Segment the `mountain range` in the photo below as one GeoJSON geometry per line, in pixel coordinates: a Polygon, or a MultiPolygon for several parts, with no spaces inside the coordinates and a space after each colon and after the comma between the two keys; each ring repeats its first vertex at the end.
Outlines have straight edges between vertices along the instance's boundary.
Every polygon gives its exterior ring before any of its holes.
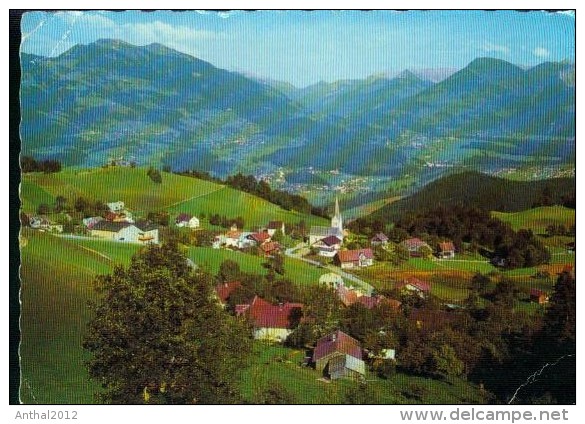
{"type": "Polygon", "coordinates": [[[431,180],[454,167],[497,173],[507,169],[575,168],[575,66],[572,62],[546,63],[526,69],[498,59],[480,58],[436,83],[407,70],[395,76],[373,76],[365,79],[320,83],[300,89],[286,83],[259,79],[220,69],[209,63],[158,44],[137,47],[118,40],[100,40],[88,45],[78,45],[53,59],[21,53],[21,124],[22,152],[40,159],[58,159],[68,166],[98,166],[118,157],[177,170],[200,169],[222,177],[237,172],[268,175],[278,170],[284,175],[294,175],[295,183],[311,181],[305,169],[333,170],[347,177],[364,176],[397,179],[431,180]]]}

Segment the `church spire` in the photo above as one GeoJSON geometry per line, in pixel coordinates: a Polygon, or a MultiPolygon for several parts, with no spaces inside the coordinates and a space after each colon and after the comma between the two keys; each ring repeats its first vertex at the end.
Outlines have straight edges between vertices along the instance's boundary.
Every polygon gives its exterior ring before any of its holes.
{"type": "Polygon", "coordinates": [[[331,227],[338,228],[341,233],[343,230],[342,219],[340,211],[339,204],[337,196],[336,195],[335,204],[335,213],[332,219],[331,220],[331,227]]]}

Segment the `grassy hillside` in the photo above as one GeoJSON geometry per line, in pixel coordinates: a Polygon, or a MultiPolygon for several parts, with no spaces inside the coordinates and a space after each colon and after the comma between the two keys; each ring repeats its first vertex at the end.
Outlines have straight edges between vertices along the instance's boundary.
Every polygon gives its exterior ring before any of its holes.
{"type": "Polygon", "coordinates": [[[563,225],[568,228],[575,225],[576,217],[575,210],[559,206],[553,206],[549,207],[541,207],[513,213],[493,212],[492,215],[501,220],[510,224],[514,230],[525,229],[530,229],[536,234],[544,234],[547,226],[552,225],[563,225]]]}
{"type": "MultiPolygon", "coordinates": [[[[304,356],[304,351],[285,348],[281,346],[268,345],[261,342],[255,342],[254,347],[253,363],[243,372],[241,390],[245,399],[253,403],[261,390],[276,386],[284,387],[297,404],[333,404],[346,403],[347,396],[360,389],[359,384],[350,381],[338,380],[329,383],[320,380],[320,375],[314,369],[300,366],[304,356]]],[[[416,403],[439,404],[459,404],[464,403],[481,404],[486,402],[478,387],[457,378],[449,382],[411,376],[399,373],[387,380],[382,380],[371,374],[367,376],[366,403],[377,404],[411,404],[416,403]],[[417,401],[410,395],[414,390],[421,396],[417,401]]]]}
{"type": "Polygon", "coordinates": [[[87,303],[92,296],[91,282],[96,274],[110,272],[113,263],[97,254],[68,241],[45,233],[24,230],[21,251],[21,343],[20,348],[22,384],[20,394],[22,402],[29,404],[62,404],[91,403],[98,386],[90,381],[83,363],[86,358],[81,345],[86,324],[90,317],[87,303]]]}
{"type": "Polygon", "coordinates": [[[498,178],[475,172],[464,172],[443,177],[427,185],[416,193],[397,202],[392,203],[374,212],[371,217],[379,219],[394,219],[402,213],[435,208],[441,205],[448,207],[457,204],[461,204],[479,207],[486,210],[494,210],[504,212],[515,212],[528,209],[546,194],[554,204],[560,202],[564,195],[575,195],[575,178],[564,178],[535,181],[514,181],[498,178]]]}
{"type": "Polygon", "coordinates": [[[145,213],[149,211],[166,210],[172,213],[185,212],[195,214],[207,214],[216,213],[230,217],[242,216],[247,226],[265,225],[269,220],[281,220],[292,223],[304,220],[310,225],[324,224],[327,220],[313,216],[285,210],[263,199],[215,183],[168,173],[162,173],[162,184],[156,184],[147,176],[145,168],[110,167],[84,170],[66,169],[58,173],[50,174],[36,173],[24,174],[21,194],[24,212],[34,212],[40,203],[54,203],[54,197],[61,195],[71,200],[81,196],[106,202],[122,200],[133,213],[145,213]]]}

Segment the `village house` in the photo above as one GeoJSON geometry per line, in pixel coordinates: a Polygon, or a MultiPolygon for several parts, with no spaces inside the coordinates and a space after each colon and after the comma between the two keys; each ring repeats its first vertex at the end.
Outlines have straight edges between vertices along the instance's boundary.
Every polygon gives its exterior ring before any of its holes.
{"type": "Polygon", "coordinates": [[[107,203],[108,210],[105,215],[105,219],[109,221],[116,222],[121,222],[134,223],[133,217],[131,213],[125,208],[125,204],[121,201],[107,203]]]}
{"type": "Polygon", "coordinates": [[[374,246],[385,246],[387,245],[389,240],[387,236],[383,233],[377,233],[370,241],[371,245],[374,246]]]}
{"type": "Polygon", "coordinates": [[[266,229],[271,238],[273,236],[277,230],[281,231],[284,236],[285,232],[285,225],[283,221],[270,221],[266,229]]]}
{"type": "Polygon", "coordinates": [[[337,289],[340,286],[344,286],[344,282],[342,277],[339,275],[335,273],[326,273],[328,274],[323,274],[319,279],[319,283],[323,285],[325,285],[331,288],[337,289]]]}
{"type": "Polygon", "coordinates": [[[429,252],[433,252],[429,245],[425,242],[418,238],[411,238],[401,242],[400,245],[408,250],[411,257],[419,257],[423,256],[422,249],[428,249],[429,252]]]}
{"type": "Polygon", "coordinates": [[[259,245],[261,245],[271,240],[271,235],[267,232],[257,232],[249,235],[247,238],[253,242],[252,244],[259,245]]]}
{"type": "Polygon", "coordinates": [[[426,297],[430,293],[431,289],[431,283],[426,281],[421,280],[415,277],[409,277],[404,280],[400,282],[395,284],[395,289],[403,293],[408,293],[415,294],[422,298],[426,297]]]}
{"type": "Polygon", "coordinates": [[[88,229],[91,230],[95,224],[99,222],[104,220],[105,219],[99,216],[98,216],[96,217],[92,217],[84,218],[82,221],[83,225],[88,229]]]}
{"type": "Polygon", "coordinates": [[[225,233],[225,237],[224,238],[223,243],[227,247],[234,247],[239,248],[240,246],[240,237],[242,236],[242,232],[238,230],[237,226],[233,225],[232,226],[229,231],[225,233]]]}
{"type": "Polygon", "coordinates": [[[288,336],[300,321],[302,314],[303,304],[299,303],[288,303],[274,305],[256,296],[250,304],[236,305],[236,315],[248,317],[253,326],[253,331],[254,339],[280,342],[284,342],[288,336]]]}
{"type": "Polygon", "coordinates": [[[344,306],[348,307],[357,301],[359,297],[363,295],[361,292],[351,287],[346,287],[343,285],[341,285],[336,288],[336,293],[339,299],[344,306]]]}
{"type": "Polygon", "coordinates": [[[234,281],[232,282],[227,282],[216,285],[215,290],[216,295],[222,305],[225,305],[229,298],[232,293],[243,285],[238,281],[234,281]]]}
{"type": "Polygon", "coordinates": [[[364,249],[352,250],[340,251],[336,253],[335,259],[335,263],[342,268],[346,268],[365,267],[373,265],[373,260],[374,256],[371,248],[366,248],[364,249]]]}
{"type": "Polygon", "coordinates": [[[444,242],[439,243],[438,252],[438,257],[442,259],[450,259],[455,257],[455,247],[452,241],[446,241],[444,242]]]}
{"type": "Polygon", "coordinates": [[[175,220],[175,225],[178,227],[187,227],[192,229],[199,228],[200,224],[200,222],[198,218],[189,214],[185,213],[180,213],[175,220]]]}
{"type": "Polygon", "coordinates": [[[146,244],[150,243],[157,244],[159,243],[158,228],[155,224],[147,221],[137,222],[135,225],[127,222],[113,222],[105,220],[94,224],[90,231],[90,236],[106,239],[123,242],[137,243],[146,244]]]}
{"type": "Polygon", "coordinates": [[[31,216],[29,219],[29,226],[34,229],[57,233],[63,233],[63,225],[52,222],[48,217],[44,216],[31,216]]]}
{"type": "Polygon", "coordinates": [[[533,302],[537,303],[541,305],[548,303],[549,299],[549,297],[547,293],[541,290],[535,288],[531,288],[533,289],[530,289],[530,301],[533,302]]]}
{"type": "Polygon", "coordinates": [[[116,213],[121,212],[125,210],[125,206],[124,202],[120,201],[116,201],[118,202],[114,202],[108,203],[106,204],[109,210],[110,211],[116,213]]]}
{"type": "Polygon", "coordinates": [[[337,237],[332,235],[322,239],[318,241],[313,245],[318,251],[318,255],[326,257],[334,257],[337,252],[340,248],[342,240],[337,237]]]}
{"type": "Polygon", "coordinates": [[[277,242],[267,242],[258,247],[261,254],[267,257],[280,253],[281,247],[279,243],[277,242]]]}
{"type": "Polygon", "coordinates": [[[365,364],[362,358],[362,350],[358,341],[341,331],[337,330],[331,334],[325,336],[317,341],[313,354],[312,360],[316,370],[332,380],[343,378],[348,378],[354,380],[362,380],[365,375],[365,364]]]}

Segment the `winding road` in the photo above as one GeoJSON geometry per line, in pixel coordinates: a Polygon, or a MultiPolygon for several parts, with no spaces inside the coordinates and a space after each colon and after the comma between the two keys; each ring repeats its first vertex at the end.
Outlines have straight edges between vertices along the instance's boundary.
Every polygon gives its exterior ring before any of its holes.
{"type": "Polygon", "coordinates": [[[303,261],[312,265],[320,268],[327,269],[343,277],[343,278],[352,282],[362,290],[366,295],[370,296],[374,289],[370,284],[360,279],[354,275],[344,271],[339,267],[332,265],[324,265],[317,261],[305,258],[299,254],[295,254],[294,252],[307,247],[306,243],[300,243],[296,246],[285,250],[285,255],[288,257],[303,261]]]}

